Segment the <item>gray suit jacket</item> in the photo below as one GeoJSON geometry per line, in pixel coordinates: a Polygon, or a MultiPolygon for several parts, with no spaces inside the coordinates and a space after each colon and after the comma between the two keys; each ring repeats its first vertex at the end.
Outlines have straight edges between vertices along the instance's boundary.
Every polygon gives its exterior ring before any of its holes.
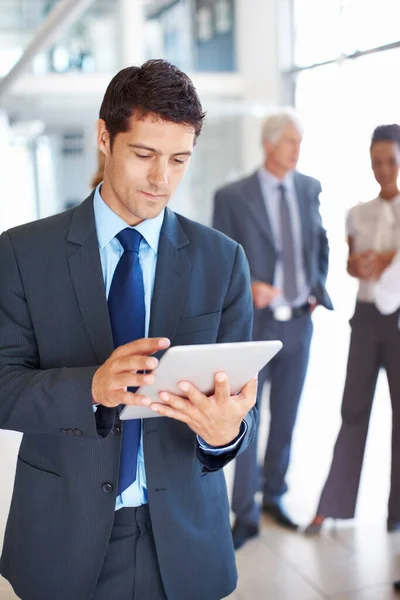
{"type": "MultiPolygon", "coordinates": [[[[252,279],[273,284],[276,264],[276,253],[271,226],[257,173],[219,189],[215,194],[213,226],[233,239],[243,246],[248,260],[252,279]]],[[[319,210],[319,195],[321,191],[320,181],[295,171],[294,181],[301,219],[304,264],[311,292],[316,298],[318,303],[329,309],[333,308],[325,286],[328,269],[329,249],[328,241],[319,210]]],[[[255,310],[254,321],[254,339],[264,339],[270,318],[268,309],[255,310]]]]}
{"type": "MultiPolygon", "coordinates": [[[[13,229],[0,236],[0,428],[23,432],[0,569],[23,600],[89,600],[99,575],[113,524],[119,466],[122,425],[115,410],[103,408],[93,415],[90,383],[96,370],[114,351],[93,213],[93,196],[76,208],[56,216],[13,229]]],[[[163,583],[170,600],[220,600],[235,588],[237,577],[229,521],[229,507],[222,468],[238,451],[213,458],[200,451],[194,434],[185,424],[164,418],[144,420],[144,447],[150,512],[163,583]]],[[[161,233],[150,326],[150,336],[167,336],[177,345],[250,340],[252,315],[248,268],[242,248],[221,234],[167,210],[161,233]]],[[[244,450],[254,437],[255,408],[246,417],[248,432],[239,450],[244,450]]]]}

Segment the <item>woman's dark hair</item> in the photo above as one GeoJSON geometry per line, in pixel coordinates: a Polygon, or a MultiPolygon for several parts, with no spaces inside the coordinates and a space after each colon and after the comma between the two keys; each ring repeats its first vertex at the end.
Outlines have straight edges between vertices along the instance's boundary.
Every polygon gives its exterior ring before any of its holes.
{"type": "Polygon", "coordinates": [[[376,142],[388,141],[397,143],[397,144],[400,149],[400,125],[396,124],[390,124],[388,125],[381,125],[376,128],[373,133],[371,141],[371,148],[376,142]]]}
{"type": "Polygon", "coordinates": [[[151,113],[164,120],[192,126],[197,138],[200,134],[205,115],[195,88],[189,77],[175,66],[164,60],[149,60],[140,67],[127,67],[115,75],[108,86],[100,110],[99,117],[104,120],[109,134],[111,147],[117,133],[129,131],[129,121],[134,113],[142,118],[151,113]]]}

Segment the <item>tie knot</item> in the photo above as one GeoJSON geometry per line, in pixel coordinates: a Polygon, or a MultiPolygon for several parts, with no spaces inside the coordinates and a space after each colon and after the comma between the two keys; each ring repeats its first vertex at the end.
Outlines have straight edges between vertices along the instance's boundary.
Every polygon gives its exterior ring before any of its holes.
{"type": "Polygon", "coordinates": [[[139,248],[142,236],[137,230],[130,228],[126,228],[119,232],[116,236],[125,251],[139,253],[139,248]]]}
{"type": "Polygon", "coordinates": [[[286,188],[285,184],[281,183],[282,184],[279,184],[278,188],[281,194],[281,195],[285,195],[286,193],[286,188]]]}

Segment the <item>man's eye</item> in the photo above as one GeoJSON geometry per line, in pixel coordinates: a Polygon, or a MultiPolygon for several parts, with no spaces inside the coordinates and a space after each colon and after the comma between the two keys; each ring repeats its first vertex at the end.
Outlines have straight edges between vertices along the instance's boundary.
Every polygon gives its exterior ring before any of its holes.
{"type": "Polygon", "coordinates": [[[177,164],[184,164],[185,162],[185,160],[183,159],[179,159],[175,158],[174,161],[177,164]]]}
{"type": "Polygon", "coordinates": [[[141,159],[147,159],[151,157],[151,155],[144,155],[136,153],[136,156],[141,159]]]}

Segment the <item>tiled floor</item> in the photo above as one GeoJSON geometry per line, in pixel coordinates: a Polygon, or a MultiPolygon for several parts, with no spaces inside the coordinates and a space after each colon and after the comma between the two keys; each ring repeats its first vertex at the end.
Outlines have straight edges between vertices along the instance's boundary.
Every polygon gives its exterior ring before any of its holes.
{"type": "MultiPolygon", "coordinates": [[[[356,521],[332,526],[318,538],[306,538],[300,533],[292,534],[264,520],[260,538],[250,543],[237,553],[239,583],[237,591],[228,600],[389,600],[397,597],[392,593],[391,581],[400,577],[400,534],[387,534],[385,530],[386,509],[389,481],[390,455],[390,406],[386,380],[382,377],[379,383],[370,429],[356,521]]],[[[309,374],[299,416],[294,443],[292,463],[289,475],[290,490],[286,502],[292,516],[304,525],[312,516],[328,467],[339,423],[339,412],[345,364],[347,355],[348,327],[340,309],[335,315],[318,311],[315,320],[315,334],[309,374]]],[[[0,600],[16,599],[5,582],[0,582],[0,600]]],[[[261,447],[265,440],[268,424],[268,414],[266,409],[263,416],[261,447]]],[[[232,467],[227,469],[228,484],[232,483],[232,467]]]]}
{"type": "MultiPolygon", "coordinates": [[[[400,597],[392,592],[392,581],[400,578],[400,534],[386,534],[386,507],[389,489],[391,413],[386,377],[381,376],[379,382],[372,415],[357,510],[357,519],[349,522],[328,523],[326,531],[318,537],[308,538],[302,534],[286,532],[264,519],[260,538],[251,542],[237,553],[239,584],[237,590],[228,600],[389,600],[400,597]]],[[[349,331],[345,320],[338,315],[329,315],[322,312],[316,315],[314,340],[309,372],[296,430],[289,480],[290,488],[286,501],[290,514],[304,526],[313,515],[329,466],[332,451],[340,420],[340,403],[345,367],[349,331]]],[[[268,426],[268,416],[264,410],[262,429],[265,437],[268,426]]],[[[227,473],[228,482],[232,480],[232,468],[227,473]]]]}

